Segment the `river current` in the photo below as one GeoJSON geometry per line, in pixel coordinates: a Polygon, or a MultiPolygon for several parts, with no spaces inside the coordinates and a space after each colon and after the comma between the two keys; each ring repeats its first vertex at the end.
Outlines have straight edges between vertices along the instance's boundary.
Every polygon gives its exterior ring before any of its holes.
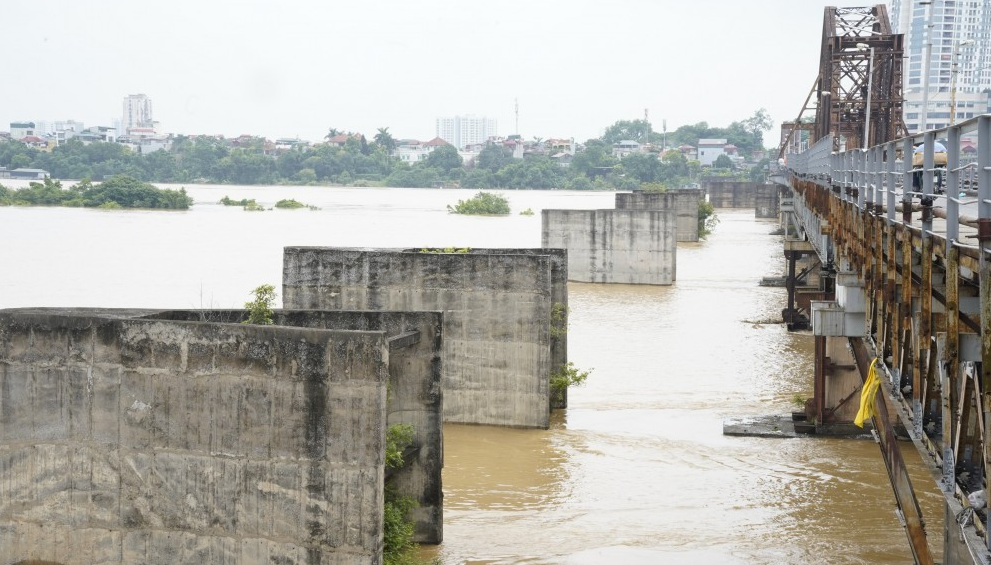
{"type": "MultiPolygon", "coordinates": [[[[570,284],[569,360],[593,372],[585,386],[569,392],[570,408],[554,413],[550,430],[521,430],[474,426],[445,425],[445,542],[422,552],[447,564],[897,564],[912,562],[877,445],[870,441],[723,437],[725,419],[793,412],[796,398],[811,396],[813,339],[809,333],[789,333],[777,320],[785,303],[784,289],[757,286],[761,277],[783,272],[782,239],[769,235],[777,223],[755,219],[753,210],[717,210],[720,222],[706,242],[678,244],[676,284],[668,287],[570,284]]],[[[0,308],[72,306],[191,308],[240,308],[258,284],[280,285],[284,245],[380,247],[540,247],[541,208],[613,208],[614,193],[551,191],[506,191],[514,213],[508,217],[463,217],[447,213],[446,206],[474,195],[471,190],[210,186],[186,187],[197,204],[184,212],[0,207],[0,308]],[[267,207],[285,197],[320,208],[253,212],[216,204],[223,197],[253,198],[267,207]],[[529,207],[535,215],[517,215],[529,207]]],[[[937,556],[941,553],[942,500],[910,444],[903,444],[937,556]]]]}

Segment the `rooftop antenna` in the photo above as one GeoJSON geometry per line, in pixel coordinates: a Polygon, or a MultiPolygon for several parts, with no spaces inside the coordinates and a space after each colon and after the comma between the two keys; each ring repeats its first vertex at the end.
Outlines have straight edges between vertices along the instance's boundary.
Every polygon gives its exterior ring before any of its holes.
{"type": "Polygon", "coordinates": [[[518,137],[519,133],[519,109],[518,98],[514,99],[515,105],[515,133],[518,137]]]}

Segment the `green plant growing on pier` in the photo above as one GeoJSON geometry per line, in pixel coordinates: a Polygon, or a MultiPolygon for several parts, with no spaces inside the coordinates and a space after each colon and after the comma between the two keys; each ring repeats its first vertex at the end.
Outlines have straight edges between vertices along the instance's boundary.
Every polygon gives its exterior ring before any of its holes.
{"type": "Polygon", "coordinates": [[[519,212],[519,215],[524,216],[534,216],[534,212],[531,207],[526,209],[519,212]]]}
{"type": "Polygon", "coordinates": [[[254,300],[245,303],[245,308],[249,309],[249,314],[248,319],[243,322],[245,324],[268,325],[273,324],[273,318],[274,312],[273,307],[276,295],[274,285],[263,284],[253,290],[254,300]]]}
{"type": "MultiPolygon", "coordinates": [[[[416,502],[411,497],[399,495],[391,484],[386,483],[384,493],[383,560],[386,565],[405,565],[417,562],[411,551],[415,545],[413,541],[414,523],[409,517],[409,511],[416,507],[416,502]]],[[[403,451],[413,443],[414,430],[411,424],[399,423],[389,426],[386,433],[385,454],[385,466],[389,469],[399,469],[405,465],[403,451]]]]}
{"type": "Polygon", "coordinates": [[[556,371],[551,374],[550,381],[550,390],[552,398],[555,402],[559,402],[563,400],[563,396],[569,387],[583,386],[593,369],[582,370],[569,361],[568,363],[562,366],[556,371]]]}
{"type": "Polygon", "coordinates": [[[698,225],[699,239],[704,239],[712,233],[719,220],[717,215],[715,214],[713,205],[709,202],[705,200],[700,200],[698,207],[698,225]]]}
{"type": "Polygon", "coordinates": [[[469,247],[460,248],[452,247],[447,247],[445,248],[421,248],[419,252],[421,253],[440,254],[467,254],[471,252],[469,247]]]}
{"type": "Polygon", "coordinates": [[[488,192],[480,192],[468,200],[459,200],[455,206],[447,205],[449,213],[472,215],[509,215],[511,211],[508,200],[504,197],[500,195],[488,192]]]}
{"type": "Polygon", "coordinates": [[[550,317],[550,338],[560,338],[566,336],[568,331],[568,318],[570,310],[564,303],[556,302],[552,305],[550,317]]]}

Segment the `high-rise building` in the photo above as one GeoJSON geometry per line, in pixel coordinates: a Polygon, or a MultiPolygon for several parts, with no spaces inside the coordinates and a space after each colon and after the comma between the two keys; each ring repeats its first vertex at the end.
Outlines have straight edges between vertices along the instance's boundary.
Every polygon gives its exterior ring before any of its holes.
{"type": "Polygon", "coordinates": [[[118,132],[123,135],[129,135],[132,129],[146,129],[153,130],[156,124],[153,119],[152,106],[151,100],[145,94],[133,94],[125,97],[123,101],[123,116],[120,129],[118,127],[118,132]]]}
{"type": "Polygon", "coordinates": [[[926,54],[931,41],[931,56],[929,60],[928,111],[925,117],[925,130],[949,126],[951,100],[955,98],[955,123],[988,112],[991,85],[991,0],[930,0],[891,0],[891,19],[894,32],[904,34],[905,57],[903,90],[905,124],[911,134],[921,131],[923,123],[923,91],[926,54]],[[956,70],[956,88],[952,87],[954,70],[956,70]],[[926,21],[931,10],[931,21],[926,21]]]}
{"type": "Polygon", "coordinates": [[[470,116],[458,116],[447,118],[436,118],[436,136],[442,139],[460,150],[469,145],[483,143],[491,137],[497,136],[497,120],[482,117],[470,116]]]}

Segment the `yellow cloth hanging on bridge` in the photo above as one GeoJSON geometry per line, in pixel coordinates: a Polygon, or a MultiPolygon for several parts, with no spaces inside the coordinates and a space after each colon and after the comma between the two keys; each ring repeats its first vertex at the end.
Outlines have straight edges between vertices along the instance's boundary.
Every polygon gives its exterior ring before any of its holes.
{"type": "Polygon", "coordinates": [[[859,427],[863,428],[864,421],[872,417],[876,414],[876,394],[880,385],[880,379],[878,378],[876,369],[877,357],[872,362],[869,369],[867,378],[863,385],[860,402],[860,407],[854,422],[859,427]]]}

